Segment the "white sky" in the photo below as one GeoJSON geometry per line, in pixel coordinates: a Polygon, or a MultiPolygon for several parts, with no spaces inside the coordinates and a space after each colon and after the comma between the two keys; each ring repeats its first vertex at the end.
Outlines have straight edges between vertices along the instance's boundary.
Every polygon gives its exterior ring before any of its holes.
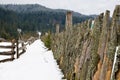
{"type": "Polygon", "coordinates": [[[86,15],[93,14],[100,14],[101,12],[105,12],[105,10],[110,10],[111,12],[112,13],[115,7],[115,5],[120,5],[120,0],[0,0],[0,4],[12,4],[10,3],[15,4],[40,4],[47,7],[55,9],[67,9],[82,13],[83,14],[88,14],[86,15]]]}

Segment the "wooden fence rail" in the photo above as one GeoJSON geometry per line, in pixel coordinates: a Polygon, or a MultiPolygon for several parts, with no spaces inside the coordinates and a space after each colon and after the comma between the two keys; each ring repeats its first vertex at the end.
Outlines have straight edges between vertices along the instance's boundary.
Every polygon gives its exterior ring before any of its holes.
{"type": "Polygon", "coordinates": [[[7,46],[5,45],[0,45],[0,49],[10,49],[10,51],[6,51],[0,52],[0,56],[11,56],[11,58],[7,58],[7,59],[0,60],[0,64],[2,62],[12,61],[16,58],[19,58],[25,51],[26,53],[26,47],[29,43],[29,45],[34,42],[37,38],[32,38],[34,37],[30,38],[29,38],[26,43],[24,41],[18,40],[14,41],[16,40],[11,41],[12,45],[7,46]],[[15,58],[15,56],[16,56],[16,57],[15,58]]]}
{"type": "Polygon", "coordinates": [[[1,55],[4,56],[11,56],[11,58],[9,58],[1,60],[0,61],[1,62],[11,61],[14,60],[15,50],[15,41],[14,39],[11,43],[13,44],[10,46],[8,46],[0,45],[0,48],[5,49],[11,49],[11,51],[6,51],[0,52],[0,57],[1,55]]]}

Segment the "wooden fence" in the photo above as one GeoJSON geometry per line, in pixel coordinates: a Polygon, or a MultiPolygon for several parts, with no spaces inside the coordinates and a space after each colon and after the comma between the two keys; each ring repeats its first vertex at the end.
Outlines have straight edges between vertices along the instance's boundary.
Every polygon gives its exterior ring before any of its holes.
{"type": "MultiPolygon", "coordinates": [[[[15,46],[15,41],[12,41],[11,43],[13,44],[10,46],[8,46],[0,45],[1,50],[2,49],[10,49],[12,51],[6,51],[0,52],[0,56],[11,56],[11,58],[9,58],[1,60],[0,61],[1,62],[11,61],[14,60],[15,50],[16,44],[15,46]]],[[[6,42],[6,43],[10,43],[10,42],[6,42]]]]}
{"type": "Polygon", "coordinates": [[[30,38],[26,41],[28,42],[25,42],[21,40],[13,40],[10,42],[8,42],[12,44],[10,45],[0,45],[0,49],[10,49],[10,51],[4,51],[0,52],[0,56],[10,56],[10,58],[5,58],[7,59],[0,60],[0,64],[1,62],[14,61],[12,60],[19,58],[25,51],[26,53],[26,46],[31,44],[38,38],[31,37],[33,38],[30,38]]]}

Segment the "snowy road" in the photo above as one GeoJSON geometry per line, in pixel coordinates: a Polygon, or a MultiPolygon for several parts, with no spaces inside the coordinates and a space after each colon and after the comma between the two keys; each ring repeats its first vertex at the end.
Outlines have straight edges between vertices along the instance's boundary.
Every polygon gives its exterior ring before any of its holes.
{"type": "Polygon", "coordinates": [[[27,45],[27,49],[26,53],[23,54],[20,58],[13,61],[12,62],[0,63],[0,80],[62,80],[63,75],[62,75],[61,71],[58,66],[55,60],[54,60],[52,51],[47,51],[47,50],[44,45],[42,41],[40,40],[36,40],[32,45],[28,46],[27,45]]]}

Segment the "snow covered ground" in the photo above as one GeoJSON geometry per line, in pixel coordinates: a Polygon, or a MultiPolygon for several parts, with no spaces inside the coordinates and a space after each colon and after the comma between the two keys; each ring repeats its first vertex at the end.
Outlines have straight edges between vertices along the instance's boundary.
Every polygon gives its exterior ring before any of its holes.
{"type": "Polygon", "coordinates": [[[60,70],[58,65],[57,64],[55,59],[54,59],[52,51],[47,51],[46,47],[45,47],[43,42],[40,40],[36,40],[34,43],[29,46],[27,46],[27,50],[24,54],[20,56],[20,58],[13,61],[12,62],[0,63],[0,80],[62,80],[63,75],[60,70]]]}

